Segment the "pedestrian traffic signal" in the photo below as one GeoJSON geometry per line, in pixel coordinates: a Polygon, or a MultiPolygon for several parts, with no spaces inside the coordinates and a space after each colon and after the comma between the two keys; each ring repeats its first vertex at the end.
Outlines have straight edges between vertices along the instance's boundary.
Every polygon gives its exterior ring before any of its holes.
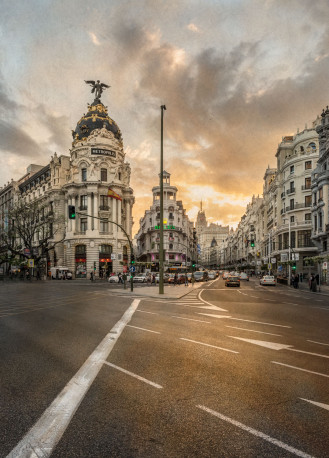
{"type": "Polygon", "coordinates": [[[75,219],[76,217],[75,206],[71,205],[69,205],[68,208],[68,213],[69,219],[75,219]]]}
{"type": "Polygon", "coordinates": [[[250,241],[250,246],[253,247],[255,247],[255,241],[253,240],[250,241]]]}

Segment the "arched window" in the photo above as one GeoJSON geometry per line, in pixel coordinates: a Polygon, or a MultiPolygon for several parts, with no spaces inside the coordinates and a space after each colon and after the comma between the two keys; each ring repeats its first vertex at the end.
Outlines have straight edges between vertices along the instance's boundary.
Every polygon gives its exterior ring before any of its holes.
{"type": "Polygon", "coordinates": [[[79,255],[85,255],[86,253],[86,245],[77,245],[75,248],[75,252],[76,256],[79,255]]]}
{"type": "Polygon", "coordinates": [[[316,144],[313,142],[312,142],[308,145],[315,153],[316,149],[316,144]]]}
{"type": "Polygon", "coordinates": [[[100,245],[99,248],[99,252],[103,254],[111,254],[112,252],[112,245],[104,244],[105,245],[100,245]]]}
{"type": "Polygon", "coordinates": [[[83,167],[82,169],[81,167],[81,181],[83,181],[83,182],[87,181],[87,168],[83,167]]]}

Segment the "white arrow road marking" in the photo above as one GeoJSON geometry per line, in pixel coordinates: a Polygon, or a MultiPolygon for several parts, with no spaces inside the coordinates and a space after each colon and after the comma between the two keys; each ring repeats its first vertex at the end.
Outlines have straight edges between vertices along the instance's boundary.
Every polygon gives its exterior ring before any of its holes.
{"type": "Polygon", "coordinates": [[[297,349],[289,348],[289,350],[297,352],[311,355],[320,357],[329,359],[329,356],[321,354],[299,350],[297,349]]]}
{"type": "Polygon", "coordinates": [[[124,373],[133,377],[150,385],[155,387],[156,388],[160,389],[164,388],[162,386],[140,376],[124,369],[106,361],[103,361],[103,363],[124,373]]]}
{"type": "Polygon", "coordinates": [[[281,336],[281,335],[270,333],[259,331],[252,330],[248,329],[242,328],[231,326],[226,325],[225,327],[241,330],[247,331],[250,332],[265,334],[270,335],[277,336],[281,336]]]}
{"type": "Polygon", "coordinates": [[[329,405],[327,404],[322,403],[302,398],[299,398],[305,401],[315,405],[319,407],[323,408],[327,410],[329,410],[329,405]]]}
{"type": "Polygon", "coordinates": [[[54,448],[61,438],[91,385],[95,379],[103,365],[103,363],[108,357],[126,325],[131,319],[139,304],[140,300],[134,300],[122,317],[100,343],[74,376],[26,435],[9,454],[7,458],[41,457],[45,458],[50,456],[54,448]]]}
{"type": "Polygon", "coordinates": [[[201,405],[197,405],[196,407],[203,410],[208,413],[235,426],[255,436],[270,442],[270,443],[290,452],[297,456],[304,458],[312,458],[312,456],[305,453],[278,440],[267,435],[259,431],[245,425],[235,420],[221,414],[213,410],[201,405]]]}
{"type": "Polygon", "coordinates": [[[309,342],[318,344],[326,346],[329,346],[329,344],[327,343],[323,343],[315,341],[310,340],[306,340],[309,342]]]}
{"type": "Polygon", "coordinates": [[[171,316],[174,318],[186,320],[191,321],[197,322],[201,322],[210,324],[211,322],[201,320],[186,318],[185,317],[171,316]]]}
{"type": "Polygon", "coordinates": [[[309,373],[322,376],[328,378],[329,378],[329,375],[324,374],[312,371],[297,367],[289,365],[274,361],[271,361],[271,363],[281,365],[290,368],[298,370],[309,373]]]}
{"type": "Polygon", "coordinates": [[[182,340],[190,342],[199,344],[205,346],[214,348],[222,350],[233,353],[238,354],[239,352],[224,348],[216,346],[209,344],[204,343],[202,342],[196,341],[189,339],[183,338],[179,338],[182,340]]]}
{"type": "Polygon", "coordinates": [[[222,309],[214,305],[213,306],[211,305],[207,306],[209,305],[202,305],[202,303],[198,303],[201,305],[185,305],[185,306],[201,308],[202,309],[211,310],[224,311],[224,309],[222,309]]]}
{"type": "Polygon", "coordinates": [[[230,316],[221,315],[209,314],[198,312],[198,314],[204,315],[217,318],[227,318],[233,320],[248,322],[259,324],[267,325],[271,326],[287,328],[290,328],[290,326],[274,324],[265,322],[261,322],[249,320],[241,319],[237,318],[233,318],[230,316]]]}
{"type": "Polygon", "coordinates": [[[237,337],[231,336],[227,336],[235,339],[254,344],[264,347],[269,348],[275,350],[290,349],[288,348],[292,346],[290,345],[285,345],[283,344],[270,342],[257,340],[252,339],[248,339],[237,337]]]}

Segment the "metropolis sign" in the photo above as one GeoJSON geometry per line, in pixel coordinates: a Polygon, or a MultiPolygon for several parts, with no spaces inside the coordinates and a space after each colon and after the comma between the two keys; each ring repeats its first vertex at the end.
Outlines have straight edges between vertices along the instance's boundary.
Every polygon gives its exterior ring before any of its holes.
{"type": "Polygon", "coordinates": [[[98,155],[103,155],[112,157],[116,157],[116,152],[112,150],[103,149],[99,148],[91,148],[91,154],[98,155]]]}

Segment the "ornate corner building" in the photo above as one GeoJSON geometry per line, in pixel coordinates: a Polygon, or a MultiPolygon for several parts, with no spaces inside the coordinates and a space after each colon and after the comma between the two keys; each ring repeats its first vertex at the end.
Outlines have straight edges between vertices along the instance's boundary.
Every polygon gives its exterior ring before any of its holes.
{"type": "Polygon", "coordinates": [[[50,228],[53,232],[54,249],[49,252],[48,267],[60,265],[68,267],[72,272],[74,277],[85,277],[92,271],[99,275],[122,271],[130,256],[130,244],[121,226],[131,239],[133,221],[132,216],[132,208],[135,200],[130,183],[131,168],[125,157],[121,133],[117,124],[108,116],[108,110],[100,100],[100,91],[72,132],[73,141],[69,156],[54,154],[49,164],[44,167],[34,165],[29,167],[25,176],[0,190],[0,202],[3,194],[4,202],[10,197],[12,203],[20,199],[27,203],[39,200],[47,203],[49,215],[54,215],[55,227],[50,228]],[[75,205],[76,219],[68,219],[68,205],[75,205]]]}

